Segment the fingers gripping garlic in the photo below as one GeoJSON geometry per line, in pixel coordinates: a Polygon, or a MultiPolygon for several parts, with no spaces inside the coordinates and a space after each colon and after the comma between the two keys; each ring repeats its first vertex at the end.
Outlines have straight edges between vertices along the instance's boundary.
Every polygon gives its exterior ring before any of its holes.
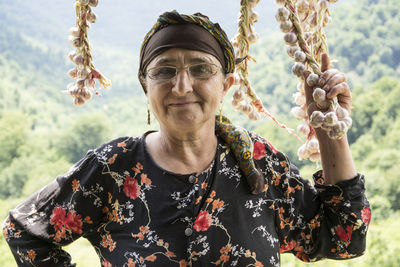
{"type": "MultiPolygon", "coordinates": [[[[299,80],[297,87],[298,92],[294,95],[295,103],[300,107],[294,107],[291,111],[296,118],[304,121],[298,127],[298,132],[307,136],[306,144],[308,144],[312,138],[315,138],[315,132],[312,128],[320,128],[326,131],[331,138],[340,138],[345,133],[352,122],[347,110],[341,108],[336,99],[330,100],[326,98],[326,91],[317,87],[321,73],[320,66],[321,53],[328,53],[326,38],[323,29],[331,20],[329,9],[329,3],[336,2],[336,0],[275,0],[279,7],[275,16],[276,20],[280,23],[280,29],[284,34],[283,39],[288,46],[287,51],[288,55],[293,58],[295,62],[292,68],[293,74],[297,76],[299,80]],[[305,89],[304,83],[314,90],[312,96],[316,106],[319,110],[314,111],[309,118],[306,115],[304,99],[305,89]],[[306,71],[310,71],[311,73],[304,82],[304,75],[306,71]]],[[[299,159],[304,159],[308,158],[313,161],[320,161],[320,156],[319,151],[308,151],[304,145],[298,149],[299,159]]]]}

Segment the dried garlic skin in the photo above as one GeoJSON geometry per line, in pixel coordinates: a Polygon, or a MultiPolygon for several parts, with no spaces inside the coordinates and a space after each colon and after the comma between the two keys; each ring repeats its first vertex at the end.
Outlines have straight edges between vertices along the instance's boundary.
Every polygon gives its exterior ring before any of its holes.
{"type": "Polygon", "coordinates": [[[285,5],[285,0],[275,0],[276,4],[281,6],[285,5]]]}
{"type": "Polygon", "coordinates": [[[310,118],[310,122],[313,128],[317,128],[321,127],[324,122],[325,118],[325,115],[320,111],[315,111],[311,114],[310,118]]]}
{"type": "Polygon", "coordinates": [[[313,95],[313,100],[318,103],[323,101],[326,100],[326,91],[322,89],[317,87],[317,89],[316,87],[313,91],[312,97],[313,95]]]}
{"type": "Polygon", "coordinates": [[[77,2],[81,4],[79,5],[85,6],[89,4],[90,0],[80,0],[77,2]]]}
{"type": "Polygon", "coordinates": [[[291,45],[289,46],[288,46],[286,50],[288,55],[293,58],[296,52],[297,52],[301,49],[296,45],[291,45]]]}
{"type": "Polygon", "coordinates": [[[89,5],[93,7],[96,7],[98,4],[98,0],[89,0],[89,5]]]}
{"type": "Polygon", "coordinates": [[[347,127],[347,129],[351,127],[352,125],[352,118],[348,116],[342,119],[340,120],[345,123],[347,127]]]}
{"type": "Polygon", "coordinates": [[[279,22],[283,22],[289,19],[290,11],[285,7],[280,7],[277,12],[275,16],[275,17],[278,23],[279,22]]]}
{"type": "Polygon", "coordinates": [[[280,25],[280,28],[282,32],[287,33],[292,31],[293,29],[293,23],[289,20],[285,20],[287,21],[283,21],[280,25]]]}
{"type": "Polygon", "coordinates": [[[297,92],[293,95],[296,105],[301,106],[305,105],[306,103],[306,99],[305,95],[300,92],[297,92]]]}
{"type": "Polygon", "coordinates": [[[308,136],[310,132],[310,128],[308,124],[304,124],[303,122],[303,124],[299,124],[297,127],[297,131],[300,133],[305,136],[308,136]]]}
{"type": "Polygon", "coordinates": [[[304,73],[306,69],[304,64],[299,62],[295,62],[292,68],[292,73],[299,77],[303,77],[304,73]]]}
{"type": "Polygon", "coordinates": [[[307,80],[306,81],[308,86],[313,87],[317,85],[318,83],[319,77],[320,76],[314,73],[311,73],[307,78],[307,80]]]}
{"type": "Polygon", "coordinates": [[[308,149],[307,151],[306,144],[304,144],[298,149],[297,153],[300,160],[304,160],[308,158],[309,156],[308,149]]]}
{"type": "Polygon", "coordinates": [[[304,109],[300,107],[296,106],[291,109],[292,114],[298,119],[302,119],[306,117],[306,113],[304,109]]]}
{"type": "Polygon", "coordinates": [[[252,10],[250,14],[250,19],[252,23],[253,23],[257,22],[259,18],[259,14],[255,11],[252,10]]]}
{"type": "Polygon", "coordinates": [[[295,52],[294,55],[294,59],[297,63],[298,62],[304,63],[306,59],[306,54],[300,50],[299,50],[295,52]]]}
{"type": "Polygon", "coordinates": [[[296,44],[298,39],[297,38],[296,34],[292,32],[291,32],[284,34],[284,40],[286,44],[290,45],[294,45],[296,44]]]}
{"type": "Polygon", "coordinates": [[[334,126],[336,123],[337,125],[338,119],[336,115],[335,112],[329,112],[325,114],[324,124],[328,126],[334,126]]]}
{"type": "Polygon", "coordinates": [[[253,121],[259,121],[257,120],[261,119],[261,115],[257,112],[255,108],[253,108],[252,112],[249,114],[248,115],[249,119],[253,121]]]}

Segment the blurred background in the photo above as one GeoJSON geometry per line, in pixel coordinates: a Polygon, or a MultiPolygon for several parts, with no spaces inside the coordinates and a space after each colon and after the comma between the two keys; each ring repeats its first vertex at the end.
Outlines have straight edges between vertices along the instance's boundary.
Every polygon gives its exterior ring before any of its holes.
{"type": "MultiPolygon", "coordinates": [[[[63,173],[87,151],[110,139],[120,136],[135,136],[157,127],[156,120],[147,126],[146,99],[137,80],[138,57],[141,41],[161,13],[175,9],[183,13],[201,12],[220,24],[232,39],[237,29],[237,17],[240,0],[199,1],[170,0],[130,1],[126,0],[100,1],[94,11],[99,18],[89,31],[94,65],[112,81],[112,89],[101,92],[104,96],[94,98],[81,107],[73,106],[71,97],[63,92],[72,80],[66,74],[73,65],[66,56],[72,47],[68,42],[69,28],[75,25],[74,0],[16,0],[10,1],[0,0],[0,221],[4,220],[8,212],[25,198],[54,179],[56,175],[63,173]]],[[[326,30],[331,58],[337,60],[335,67],[346,73],[353,92],[353,125],[349,132],[351,148],[359,171],[365,174],[367,183],[367,194],[371,203],[373,216],[368,235],[368,249],[365,256],[347,261],[323,261],[312,266],[400,266],[400,155],[400,5],[398,0],[342,0],[331,7],[332,21],[326,30]]],[[[299,124],[290,113],[296,88],[297,80],[290,72],[292,61],[287,55],[281,33],[274,17],[277,7],[274,1],[262,0],[256,9],[261,17],[255,27],[261,38],[251,49],[251,54],[257,61],[250,69],[251,82],[266,106],[281,122],[294,129],[299,124]]],[[[254,123],[232,109],[231,98],[227,96],[223,112],[239,125],[259,133],[287,155],[301,169],[303,176],[308,178],[321,166],[297,159],[297,149],[300,145],[299,141],[266,118],[254,123]]],[[[101,266],[94,250],[86,240],[80,239],[67,247],[78,266],[101,266]]],[[[0,241],[0,266],[17,266],[2,235],[0,241]]],[[[282,266],[306,266],[291,255],[282,255],[282,266]]]]}

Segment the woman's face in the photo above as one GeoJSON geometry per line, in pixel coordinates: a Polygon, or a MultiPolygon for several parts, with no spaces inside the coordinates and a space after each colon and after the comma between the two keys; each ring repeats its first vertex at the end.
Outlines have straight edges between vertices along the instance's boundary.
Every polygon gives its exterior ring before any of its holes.
{"type": "Polygon", "coordinates": [[[173,66],[178,68],[182,68],[195,63],[208,63],[218,66],[218,72],[207,79],[198,79],[192,78],[187,70],[180,70],[174,79],[166,81],[153,80],[146,76],[145,81],[147,92],[147,96],[153,112],[162,127],[185,128],[195,128],[207,122],[214,122],[216,112],[227,90],[232,86],[234,78],[232,74],[223,75],[221,64],[215,57],[209,54],[198,51],[189,50],[177,48],[167,50],[151,61],[147,68],[147,70],[157,67],[164,66],[173,66]]]}

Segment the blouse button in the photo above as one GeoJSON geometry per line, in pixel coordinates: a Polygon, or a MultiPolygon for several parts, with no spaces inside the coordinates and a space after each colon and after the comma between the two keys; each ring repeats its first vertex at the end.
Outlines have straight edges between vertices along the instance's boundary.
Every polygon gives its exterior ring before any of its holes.
{"type": "Polygon", "coordinates": [[[189,177],[188,180],[190,183],[194,183],[195,181],[195,176],[193,175],[189,177]]]}
{"type": "Polygon", "coordinates": [[[193,232],[194,231],[190,228],[186,228],[185,231],[185,235],[187,236],[191,236],[193,232]]]}

